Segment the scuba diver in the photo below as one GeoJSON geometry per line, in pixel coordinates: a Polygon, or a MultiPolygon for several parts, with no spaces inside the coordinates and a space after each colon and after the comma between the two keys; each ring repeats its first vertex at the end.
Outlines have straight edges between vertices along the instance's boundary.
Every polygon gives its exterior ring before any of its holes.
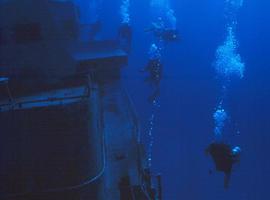
{"type": "Polygon", "coordinates": [[[240,147],[236,147],[238,146],[232,148],[230,145],[223,143],[219,143],[215,142],[211,144],[206,148],[206,152],[208,155],[209,153],[212,158],[215,164],[216,170],[224,173],[225,174],[224,179],[224,187],[227,188],[228,188],[232,169],[233,165],[239,162],[240,162],[240,157],[241,151],[240,147]]]}
{"type": "Polygon", "coordinates": [[[120,27],[119,28],[118,32],[118,36],[120,43],[121,46],[125,51],[129,53],[131,48],[132,38],[132,29],[130,25],[131,24],[126,23],[122,23],[120,27]]]}
{"type": "Polygon", "coordinates": [[[153,58],[155,59],[150,59],[147,64],[143,70],[144,72],[148,72],[148,76],[146,79],[146,81],[150,83],[153,87],[154,89],[152,94],[148,97],[148,101],[151,103],[155,103],[160,93],[160,82],[162,78],[162,72],[163,66],[160,59],[158,58],[153,58]]]}
{"type": "Polygon", "coordinates": [[[158,84],[160,83],[162,76],[162,69],[163,67],[160,59],[150,59],[147,64],[145,68],[145,71],[149,72],[148,82],[149,80],[151,83],[158,84]]]}
{"type": "Polygon", "coordinates": [[[149,83],[154,89],[153,88],[153,93],[148,97],[148,101],[151,103],[156,103],[156,101],[160,93],[160,83],[162,78],[163,70],[163,65],[161,61],[161,52],[160,54],[161,49],[155,44],[152,44],[149,51],[149,55],[150,57],[146,65],[141,71],[142,72],[146,72],[148,75],[145,81],[149,83]]]}
{"type": "Polygon", "coordinates": [[[171,28],[166,28],[163,22],[162,18],[158,18],[158,22],[154,23],[152,23],[152,27],[148,29],[145,29],[145,32],[149,33],[151,32],[153,33],[155,37],[157,37],[160,41],[171,42],[175,41],[179,39],[179,35],[177,29],[171,28]]]}

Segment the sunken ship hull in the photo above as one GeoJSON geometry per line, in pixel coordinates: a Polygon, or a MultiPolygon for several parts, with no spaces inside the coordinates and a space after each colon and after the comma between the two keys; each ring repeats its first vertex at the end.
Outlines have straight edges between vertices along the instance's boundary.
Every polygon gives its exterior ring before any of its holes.
{"type": "Polygon", "coordinates": [[[117,40],[81,41],[79,36],[80,26],[76,7],[71,1],[11,0],[0,3],[0,69],[0,188],[0,199],[7,200],[57,200],[61,199],[70,200],[96,200],[155,199],[155,191],[152,186],[150,173],[145,164],[144,148],[140,141],[139,123],[131,102],[121,83],[121,67],[127,65],[128,58],[126,53],[119,45],[117,40]]]}

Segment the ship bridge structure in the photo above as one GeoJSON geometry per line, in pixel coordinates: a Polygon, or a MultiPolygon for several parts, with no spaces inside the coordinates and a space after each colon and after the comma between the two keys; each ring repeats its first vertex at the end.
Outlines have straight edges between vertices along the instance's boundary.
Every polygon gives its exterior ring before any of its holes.
{"type": "Polygon", "coordinates": [[[76,6],[72,1],[40,0],[10,0],[0,2],[0,152],[0,199],[7,200],[57,200],[61,199],[70,200],[79,200],[154,199],[155,193],[151,181],[151,174],[145,163],[144,148],[140,141],[139,123],[131,101],[121,82],[121,68],[127,65],[128,59],[127,52],[121,48],[117,39],[107,40],[98,40],[92,39],[81,41],[80,36],[81,25],[78,18],[79,14],[76,6]]]}

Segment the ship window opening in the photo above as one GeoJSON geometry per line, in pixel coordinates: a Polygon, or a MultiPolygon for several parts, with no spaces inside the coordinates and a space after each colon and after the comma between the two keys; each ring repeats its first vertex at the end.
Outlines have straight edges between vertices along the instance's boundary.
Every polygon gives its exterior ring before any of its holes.
{"type": "Polygon", "coordinates": [[[32,23],[30,24],[17,24],[15,27],[15,37],[16,43],[26,43],[40,41],[41,39],[41,31],[40,24],[36,23],[32,23]]]}

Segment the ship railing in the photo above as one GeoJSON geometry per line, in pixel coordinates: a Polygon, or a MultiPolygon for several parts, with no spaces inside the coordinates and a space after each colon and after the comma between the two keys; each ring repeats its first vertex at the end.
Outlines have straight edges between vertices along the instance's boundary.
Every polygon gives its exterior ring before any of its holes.
{"type": "MultiPolygon", "coordinates": [[[[139,118],[135,108],[135,105],[131,98],[126,90],[125,89],[124,93],[127,99],[128,105],[130,108],[131,112],[130,112],[134,125],[134,131],[136,135],[137,139],[137,145],[136,143],[137,149],[137,161],[138,165],[137,167],[139,172],[141,185],[141,188],[147,198],[147,199],[151,200],[155,199],[156,200],[162,200],[162,178],[161,174],[147,174],[145,170],[146,169],[144,165],[142,160],[144,156],[142,152],[141,129],[139,118]],[[149,190],[147,188],[149,187],[149,183],[146,183],[145,177],[149,177],[151,179],[156,181],[156,186],[157,192],[155,196],[156,197],[152,197],[149,190]]],[[[150,182],[150,188],[152,185],[151,184],[150,182]]]]}
{"type": "MultiPolygon", "coordinates": [[[[156,199],[157,200],[161,200],[161,176],[159,175],[156,176],[158,184],[158,192],[156,196],[158,198],[152,197],[150,190],[149,192],[149,187],[151,187],[151,183],[150,186],[145,179],[145,177],[149,176],[145,171],[145,167],[143,163],[143,160],[144,156],[142,150],[141,132],[141,128],[139,118],[135,108],[135,105],[128,93],[124,88],[124,94],[126,97],[130,111],[131,116],[134,124],[134,129],[135,135],[137,139],[136,148],[137,146],[137,168],[139,173],[140,181],[140,185],[141,189],[145,196],[148,200],[152,200],[156,199]]],[[[152,178],[151,174],[150,176],[150,180],[152,178]]]]}

